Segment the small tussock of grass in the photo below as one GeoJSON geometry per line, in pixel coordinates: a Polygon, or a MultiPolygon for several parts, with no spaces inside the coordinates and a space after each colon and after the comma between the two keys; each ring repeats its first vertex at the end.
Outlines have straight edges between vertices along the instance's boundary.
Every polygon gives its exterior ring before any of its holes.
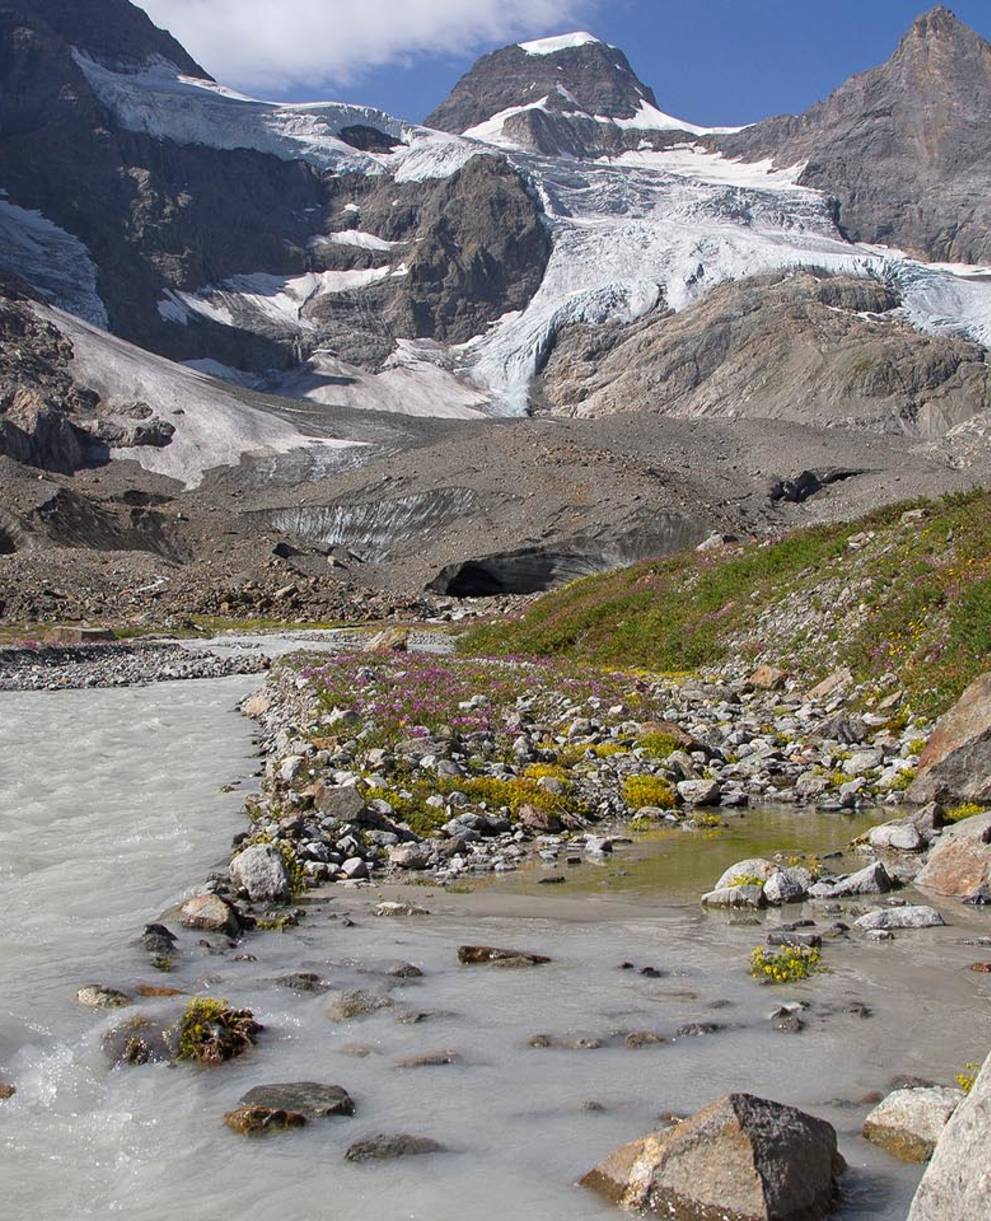
{"type": "Polygon", "coordinates": [[[887,507],[855,522],[812,527],[774,541],[707,554],[689,550],[616,571],[585,577],[541,598],[520,617],[478,626],[464,637],[459,647],[469,654],[575,657],[594,664],[665,673],[692,671],[734,657],[770,656],[805,679],[822,678],[826,667],[849,665],[858,681],[871,683],[895,672],[912,712],[929,716],[946,709],[987,665],[991,649],[991,493],[982,489],[929,502],[918,501],[887,507]],[[923,517],[901,521],[903,512],[921,508],[923,517]],[[789,606],[794,614],[778,615],[789,606]]]}
{"type": "Polygon", "coordinates": [[[638,739],[636,744],[648,757],[662,761],[668,758],[673,752],[679,748],[680,743],[673,735],[660,732],[653,732],[644,735],[638,739]]]}
{"type": "Polygon", "coordinates": [[[235,1009],[225,1000],[201,996],[192,1000],[187,1004],[178,1022],[176,1058],[181,1061],[216,1064],[238,1056],[254,1045],[257,1035],[262,1029],[251,1011],[235,1009]]]}
{"type": "Polygon", "coordinates": [[[639,810],[648,807],[667,809],[673,808],[677,802],[676,792],[669,783],[660,777],[649,775],[631,775],[623,781],[621,792],[623,799],[632,809],[639,810]]]}
{"type": "Polygon", "coordinates": [[[733,876],[726,884],[727,887],[737,887],[754,886],[762,888],[766,879],[756,874],[750,874],[742,873],[733,876]]]}
{"type": "Polygon", "coordinates": [[[951,808],[945,811],[944,816],[945,821],[953,823],[957,823],[986,812],[987,807],[974,803],[964,803],[951,808]]]}
{"type": "Polygon", "coordinates": [[[955,1075],[955,1082],[960,1089],[966,1094],[970,1093],[980,1072],[981,1066],[978,1062],[968,1062],[964,1067],[962,1071],[955,1075]]]}
{"type": "Polygon", "coordinates": [[[826,969],[822,961],[821,951],[816,948],[801,946],[785,946],[775,950],[770,950],[763,947],[756,947],[751,954],[749,971],[752,976],[762,982],[777,984],[798,982],[826,969]]]}

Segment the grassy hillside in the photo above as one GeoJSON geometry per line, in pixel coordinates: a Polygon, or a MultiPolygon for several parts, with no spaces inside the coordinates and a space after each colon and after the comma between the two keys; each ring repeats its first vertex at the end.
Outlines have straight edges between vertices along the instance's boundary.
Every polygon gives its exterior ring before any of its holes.
{"type": "Polygon", "coordinates": [[[542,598],[517,620],[484,625],[467,634],[461,648],[472,653],[565,655],[583,658],[594,664],[674,672],[722,664],[745,670],[762,661],[781,664],[810,678],[821,677],[839,664],[849,665],[859,681],[885,680],[894,672],[914,711],[933,714],[947,706],[974,676],[991,666],[991,493],[982,490],[933,502],[920,501],[891,507],[855,522],[799,531],[776,542],[721,549],[708,555],[693,550],[610,573],[584,578],[542,598]]]}

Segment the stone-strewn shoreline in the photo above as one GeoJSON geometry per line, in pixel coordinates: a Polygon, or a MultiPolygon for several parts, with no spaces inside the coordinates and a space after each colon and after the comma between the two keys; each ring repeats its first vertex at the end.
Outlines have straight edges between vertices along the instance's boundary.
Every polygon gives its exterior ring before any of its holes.
{"type": "Polygon", "coordinates": [[[268,668],[268,659],[256,652],[222,658],[207,651],[193,651],[174,643],[142,641],[79,644],[74,646],[48,645],[0,649],[0,691],[54,690],[84,688],[126,687],[170,680],[219,678],[237,674],[261,673],[268,668]]]}

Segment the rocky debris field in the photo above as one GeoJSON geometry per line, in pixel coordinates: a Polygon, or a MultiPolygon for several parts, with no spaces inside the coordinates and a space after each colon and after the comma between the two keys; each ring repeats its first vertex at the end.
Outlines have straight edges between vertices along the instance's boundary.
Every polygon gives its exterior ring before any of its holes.
{"type": "MultiPolygon", "coordinates": [[[[265,766],[261,791],[247,801],[253,829],[243,837],[227,888],[255,901],[286,897],[292,872],[313,883],[423,874],[450,881],[464,875],[512,870],[536,855],[550,862],[608,855],[621,838],[597,829],[600,824],[630,823],[635,831],[671,827],[702,831],[720,826],[724,813],[756,804],[786,803],[830,812],[886,804],[897,810],[914,778],[932,724],[893,715],[890,709],[852,711],[848,675],[835,674],[810,691],[783,690],[785,675],[766,666],[743,681],[673,681],[594,672],[566,663],[361,655],[317,658],[298,656],[277,664],[265,688],[245,706],[262,723],[265,766]],[[253,887],[239,861],[265,854],[274,879],[253,887]]],[[[907,858],[928,846],[943,817],[932,814],[891,835],[889,846],[907,858]]],[[[797,881],[780,879],[779,901],[804,896],[814,879],[809,875],[800,894],[792,894],[797,881]]]]}
{"type": "Polygon", "coordinates": [[[173,643],[155,642],[114,642],[82,644],[75,646],[35,644],[0,650],[0,691],[58,690],[62,689],[120,687],[183,679],[209,679],[264,671],[269,663],[267,658],[255,652],[229,657],[220,657],[208,652],[191,651],[173,643]]]}

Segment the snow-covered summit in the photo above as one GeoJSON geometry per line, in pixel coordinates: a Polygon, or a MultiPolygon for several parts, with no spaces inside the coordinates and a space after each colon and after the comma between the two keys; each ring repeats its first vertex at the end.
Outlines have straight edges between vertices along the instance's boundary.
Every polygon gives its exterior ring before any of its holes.
{"type": "Polygon", "coordinates": [[[541,56],[554,55],[562,51],[592,44],[606,45],[594,35],[586,31],[579,31],[521,43],[517,45],[527,54],[533,56],[541,56]]]}

